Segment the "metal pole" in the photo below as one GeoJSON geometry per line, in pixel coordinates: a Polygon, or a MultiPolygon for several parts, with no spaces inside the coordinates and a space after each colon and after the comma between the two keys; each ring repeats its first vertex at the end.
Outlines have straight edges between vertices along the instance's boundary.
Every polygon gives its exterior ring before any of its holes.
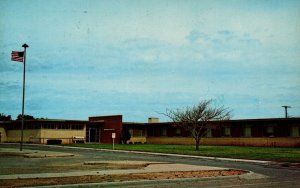
{"type": "Polygon", "coordinates": [[[287,108],[291,108],[291,106],[285,106],[287,105],[281,107],[285,108],[285,118],[288,118],[288,115],[287,108]]]}
{"type": "Polygon", "coordinates": [[[24,47],[24,53],[23,62],[24,66],[23,73],[23,88],[22,103],[22,118],[21,133],[20,151],[24,150],[23,149],[23,134],[24,130],[23,132],[24,128],[24,106],[25,90],[25,78],[26,62],[26,48],[29,47],[26,43],[21,46],[24,47]]]}

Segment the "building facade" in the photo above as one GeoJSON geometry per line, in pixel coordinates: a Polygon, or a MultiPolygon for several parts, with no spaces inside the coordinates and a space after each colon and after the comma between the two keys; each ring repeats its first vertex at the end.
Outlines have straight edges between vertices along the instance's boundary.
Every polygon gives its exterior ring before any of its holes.
{"type": "MultiPolygon", "coordinates": [[[[300,118],[289,118],[285,119],[281,118],[275,118],[271,119],[251,119],[237,120],[215,121],[211,122],[211,126],[207,127],[206,134],[201,140],[201,144],[208,145],[220,145],[243,146],[254,146],[277,147],[300,147],[300,118]]],[[[130,130],[132,137],[129,141],[129,143],[139,143],[162,144],[194,144],[195,142],[194,138],[192,138],[191,133],[181,128],[175,127],[169,122],[165,122],[161,123],[157,122],[149,122],[147,123],[123,123],[123,126],[125,126],[130,130]]]]}
{"type": "MultiPolygon", "coordinates": [[[[173,144],[194,144],[195,142],[191,135],[191,133],[183,129],[174,126],[169,122],[159,122],[158,118],[150,117],[148,123],[134,123],[122,121],[122,115],[114,115],[112,116],[94,116],[85,121],[71,120],[50,120],[46,119],[40,120],[29,120],[25,121],[23,132],[24,137],[23,142],[44,144],[59,143],[67,144],[74,143],[112,143],[114,138],[114,143],[121,143],[122,131],[128,129],[132,137],[127,143],[173,144]]],[[[212,145],[258,146],[273,147],[300,147],[300,118],[275,118],[271,119],[250,119],[238,120],[212,121],[211,126],[207,127],[206,136],[201,140],[201,144],[212,145]]],[[[0,142],[20,142],[21,136],[21,121],[0,121],[0,142]]]]}
{"type": "MultiPolygon", "coordinates": [[[[25,120],[23,130],[23,141],[29,143],[38,143],[43,144],[60,143],[64,144],[79,143],[111,143],[112,139],[110,134],[115,133],[116,135],[116,142],[119,142],[120,137],[120,133],[122,130],[122,115],[116,115],[113,116],[90,117],[88,121],[68,120],[51,120],[47,119],[29,120],[25,120]]],[[[20,142],[21,138],[21,121],[2,121],[0,124],[0,142],[20,142]]]]}

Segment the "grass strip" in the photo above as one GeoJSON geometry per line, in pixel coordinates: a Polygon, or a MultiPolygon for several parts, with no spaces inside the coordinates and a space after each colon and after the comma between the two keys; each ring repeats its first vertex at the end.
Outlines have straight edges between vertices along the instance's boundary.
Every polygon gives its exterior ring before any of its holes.
{"type": "MultiPolygon", "coordinates": [[[[291,162],[300,162],[300,148],[290,148],[268,147],[259,147],[237,146],[212,146],[204,145],[200,146],[200,150],[196,151],[194,145],[176,145],[154,144],[119,144],[115,145],[115,150],[143,151],[148,152],[165,153],[180,154],[185,155],[208,156],[213,157],[236,158],[241,159],[264,160],[270,161],[291,162]]],[[[103,149],[112,149],[112,144],[71,144],[70,146],[90,148],[103,149]]]]}

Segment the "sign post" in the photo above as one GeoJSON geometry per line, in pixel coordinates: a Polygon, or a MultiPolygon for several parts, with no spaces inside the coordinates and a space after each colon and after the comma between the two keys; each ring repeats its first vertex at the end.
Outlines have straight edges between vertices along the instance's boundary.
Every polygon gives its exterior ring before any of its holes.
{"type": "Polygon", "coordinates": [[[116,133],[112,133],[113,145],[113,151],[114,149],[114,141],[116,137],[116,133]]]}

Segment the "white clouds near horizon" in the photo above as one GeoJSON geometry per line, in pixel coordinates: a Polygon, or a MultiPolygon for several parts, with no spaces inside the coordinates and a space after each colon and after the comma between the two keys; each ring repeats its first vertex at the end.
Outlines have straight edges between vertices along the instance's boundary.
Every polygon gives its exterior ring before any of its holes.
{"type": "MultiPolygon", "coordinates": [[[[36,0],[29,1],[1,1],[0,27],[0,68],[1,80],[0,111],[16,116],[19,112],[20,101],[21,65],[10,62],[10,50],[17,50],[23,41],[29,44],[28,54],[27,103],[27,114],[55,118],[86,119],[88,115],[123,114],[129,121],[145,121],[148,116],[160,116],[155,112],[197,103],[201,99],[212,98],[233,109],[235,118],[281,117],[282,113],[281,105],[300,106],[299,60],[300,56],[300,4],[296,1],[174,1],[63,1],[59,7],[56,1],[47,2],[36,0]],[[16,12],[17,7],[23,7],[24,11],[16,12]]],[[[299,108],[293,108],[290,115],[299,116],[299,108]]]]}

